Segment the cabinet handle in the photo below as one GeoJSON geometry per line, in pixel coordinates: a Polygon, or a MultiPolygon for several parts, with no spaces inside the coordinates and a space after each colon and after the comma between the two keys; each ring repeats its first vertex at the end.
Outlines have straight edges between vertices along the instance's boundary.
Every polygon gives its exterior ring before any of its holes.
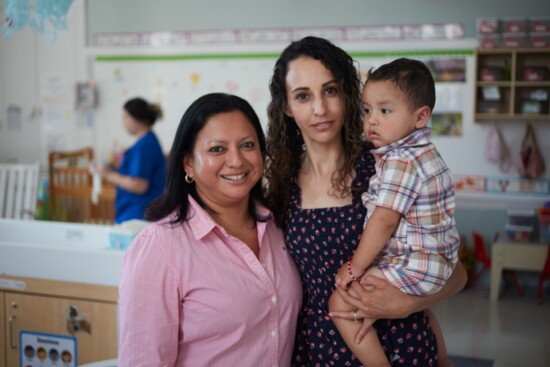
{"type": "Polygon", "coordinates": [[[14,326],[13,328],[14,320],[17,318],[14,316],[10,316],[9,319],[9,330],[10,344],[10,348],[13,349],[17,349],[17,346],[14,341],[13,332],[14,326]]]}

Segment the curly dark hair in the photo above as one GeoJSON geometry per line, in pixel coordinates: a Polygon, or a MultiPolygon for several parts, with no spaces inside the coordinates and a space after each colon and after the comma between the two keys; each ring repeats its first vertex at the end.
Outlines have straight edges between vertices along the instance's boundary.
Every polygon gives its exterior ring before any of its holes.
{"type": "Polygon", "coordinates": [[[275,63],[273,75],[270,82],[271,101],[268,106],[267,145],[267,151],[268,161],[266,165],[266,195],[269,205],[273,210],[276,223],[281,227],[285,226],[288,206],[291,194],[291,177],[299,167],[303,151],[302,146],[304,142],[295,120],[284,113],[288,102],[285,82],[290,62],[301,57],[309,57],[319,61],[332,73],[339,86],[339,90],[344,104],[344,122],[342,130],[342,142],[343,150],[338,169],[332,176],[332,187],[344,197],[351,195],[351,189],[346,183],[349,176],[353,174],[355,158],[366,143],[362,137],[361,81],[353,59],[343,50],[326,39],[309,36],[288,45],[275,63]]]}

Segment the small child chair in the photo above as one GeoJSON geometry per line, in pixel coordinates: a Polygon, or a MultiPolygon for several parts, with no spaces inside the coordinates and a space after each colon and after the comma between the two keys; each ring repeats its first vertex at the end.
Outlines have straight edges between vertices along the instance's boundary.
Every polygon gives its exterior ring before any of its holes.
{"type": "Polygon", "coordinates": [[[542,286],[544,281],[549,280],[550,280],[550,247],[549,245],[547,255],[545,263],[542,271],[540,275],[538,285],[537,292],[538,304],[542,304],[542,286]]]}
{"type": "MultiPolygon", "coordinates": [[[[476,260],[482,264],[482,268],[474,277],[471,283],[473,287],[479,280],[483,274],[491,268],[491,260],[488,255],[486,249],[483,236],[479,233],[473,230],[472,235],[474,242],[474,255],[476,260]]],[[[512,282],[518,294],[523,295],[523,290],[519,283],[515,272],[511,270],[504,270],[503,275],[508,277],[512,282]]]]}

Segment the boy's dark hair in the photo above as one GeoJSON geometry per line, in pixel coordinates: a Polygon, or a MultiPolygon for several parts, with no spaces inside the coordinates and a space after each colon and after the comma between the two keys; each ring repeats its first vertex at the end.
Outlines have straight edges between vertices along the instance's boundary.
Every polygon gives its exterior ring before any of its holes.
{"type": "Polygon", "coordinates": [[[436,96],[435,93],[435,83],[432,74],[425,64],[417,60],[405,58],[400,58],[374,69],[370,69],[367,76],[367,83],[370,81],[390,81],[402,91],[405,93],[409,106],[414,110],[423,106],[428,106],[432,112],[435,105],[436,96]]]}

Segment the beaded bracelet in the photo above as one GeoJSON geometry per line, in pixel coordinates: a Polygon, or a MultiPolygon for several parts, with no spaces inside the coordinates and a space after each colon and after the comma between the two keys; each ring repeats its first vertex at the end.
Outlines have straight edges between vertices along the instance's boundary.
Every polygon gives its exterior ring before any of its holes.
{"type": "Polygon", "coordinates": [[[358,276],[355,276],[352,271],[351,268],[351,263],[352,257],[350,257],[347,263],[347,265],[348,273],[353,282],[354,281],[359,281],[361,278],[365,273],[365,272],[362,274],[358,276]]]}

